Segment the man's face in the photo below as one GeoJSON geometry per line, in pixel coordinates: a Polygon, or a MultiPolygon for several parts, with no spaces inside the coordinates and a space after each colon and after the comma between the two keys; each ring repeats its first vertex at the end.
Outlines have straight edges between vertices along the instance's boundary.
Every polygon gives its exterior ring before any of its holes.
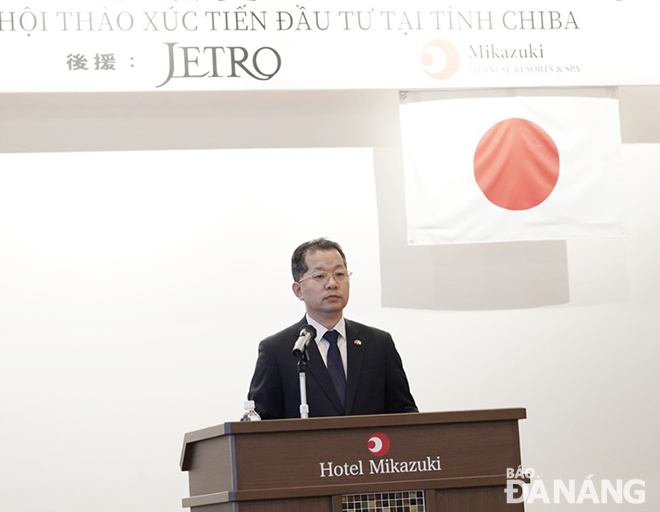
{"type": "Polygon", "coordinates": [[[307,312],[315,319],[321,322],[326,319],[339,319],[344,308],[347,304],[349,297],[350,283],[348,279],[338,282],[332,275],[317,282],[309,277],[320,272],[329,272],[344,271],[349,274],[338,251],[334,250],[307,252],[304,259],[307,269],[300,283],[293,283],[293,291],[299,299],[304,301],[307,312]]]}

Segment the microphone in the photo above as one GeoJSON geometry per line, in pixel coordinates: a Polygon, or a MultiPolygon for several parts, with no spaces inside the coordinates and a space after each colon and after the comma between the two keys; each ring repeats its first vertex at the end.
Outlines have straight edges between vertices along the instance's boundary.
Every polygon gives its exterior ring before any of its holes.
{"type": "Polygon", "coordinates": [[[298,340],[295,343],[293,348],[292,353],[294,357],[300,358],[306,347],[310,341],[316,339],[316,330],[313,326],[309,325],[304,325],[300,331],[298,340]]]}

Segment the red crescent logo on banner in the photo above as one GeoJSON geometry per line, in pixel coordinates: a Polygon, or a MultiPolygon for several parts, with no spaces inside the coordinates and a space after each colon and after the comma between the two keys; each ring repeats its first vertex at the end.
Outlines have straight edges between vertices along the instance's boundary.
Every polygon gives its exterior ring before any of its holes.
{"type": "Polygon", "coordinates": [[[445,40],[433,40],[426,45],[422,51],[421,56],[421,63],[426,73],[433,78],[439,80],[444,80],[449,78],[455,74],[459,66],[459,54],[455,47],[445,40]]]}

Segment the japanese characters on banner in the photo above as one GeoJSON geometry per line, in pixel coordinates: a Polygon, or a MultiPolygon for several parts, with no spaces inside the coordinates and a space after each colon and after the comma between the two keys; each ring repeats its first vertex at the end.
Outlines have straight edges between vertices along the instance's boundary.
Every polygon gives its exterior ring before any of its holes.
{"type": "Polygon", "coordinates": [[[660,84],[660,67],[655,65],[655,53],[660,44],[660,34],[654,25],[660,17],[660,2],[652,0],[540,0],[532,3],[527,0],[468,0],[453,3],[430,0],[338,0],[331,2],[305,2],[286,0],[157,0],[92,2],[77,0],[4,0],[0,5],[0,61],[3,71],[0,92],[63,91],[239,90],[364,89],[451,89],[462,88],[660,84]]]}

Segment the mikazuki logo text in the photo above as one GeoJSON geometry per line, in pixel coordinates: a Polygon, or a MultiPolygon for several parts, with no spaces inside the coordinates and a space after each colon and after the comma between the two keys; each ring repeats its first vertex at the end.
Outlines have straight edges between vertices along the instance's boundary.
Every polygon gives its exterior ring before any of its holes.
{"type": "MultiPolygon", "coordinates": [[[[393,458],[381,458],[377,460],[371,459],[366,462],[362,459],[351,462],[340,463],[328,462],[320,462],[320,478],[335,477],[358,476],[366,474],[383,474],[429,472],[441,472],[441,460],[439,456],[427,456],[423,459],[413,460],[397,460],[393,458]]],[[[390,449],[390,440],[384,433],[375,433],[370,436],[367,443],[367,448],[374,456],[383,457],[390,449]]]]}

